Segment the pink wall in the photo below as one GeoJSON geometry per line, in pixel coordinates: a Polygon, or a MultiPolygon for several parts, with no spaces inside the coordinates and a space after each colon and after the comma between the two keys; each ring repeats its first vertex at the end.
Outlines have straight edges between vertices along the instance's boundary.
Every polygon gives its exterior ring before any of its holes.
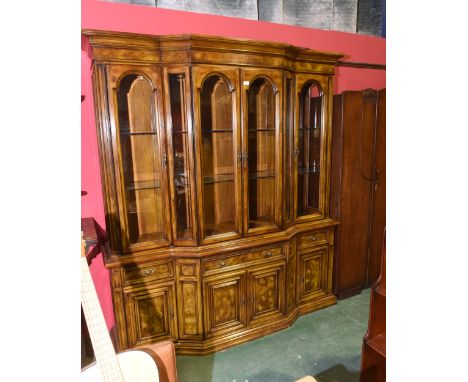
{"type": "MultiPolygon", "coordinates": [[[[287,43],[316,50],[345,53],[345,61],[379,64],[385,64],[386,41],[382,38],[331,31],[327,31],[220,16],[169,10],[144,6],[123,4],[94,0],[82,0],[82,29],[93,29],[157,35],[182,34],[186,33],[210,35],[287,43]]],[[[82,217],[92,216],[105,229],[105,224],[93,103],[91,75],[91,63],[89,58],[87,42],[83,37],[82,48],[82,94],[86,97],[82,105],[82,187],[88,194],[82,198],[82,217]]],[[[341,67],[336,70],[334,93],[339,93],[345,90],[358,90],[366,88],[380,89],[385,87],[386,71],[345,67],[341,67]]],[[[114,324],[108,272],[103,265],[100,255],[91,266],[91,271],[109,330],[114,324]]]]}

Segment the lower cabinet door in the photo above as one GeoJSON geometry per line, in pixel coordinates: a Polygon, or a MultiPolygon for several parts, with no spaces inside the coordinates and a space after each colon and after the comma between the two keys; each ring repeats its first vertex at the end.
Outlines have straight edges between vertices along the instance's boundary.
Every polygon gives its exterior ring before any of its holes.
{"type": "Polygon", "coordinates": [[[285,299],[285,261],[260,268],[256,268],[248,271],[248,310],[249,324],[256,324],[265,321],[273,322],[274,319],[279,318],[284,315],[285,299]]]}
{"type": "Polygon", "coordinates": [[[175,310],[175,302],[174,283],[168,283],[155,286],[144,286],[128,290],[124,290],[124,297],[127,323],[128,343],[129,347],[133,347],[154,342],[165,339],[177,338],[177,330],[175,310]]]}
{"type": "Polygon", "coordinates": [[[329,250],[329,246],[323,246],[307,252],[308,253],[297,254],[297,270],[298,274],[297,287],[297,304],[320,296],[328,293],[330,279],[329,250]]]}
{"type": "Polygon", "coordinates": [[[206,330],[206,334],[208,338],[244,328],[246,325],[246,271],[239,272],[210,277],[204,280],[204,311],[206,330]]]}

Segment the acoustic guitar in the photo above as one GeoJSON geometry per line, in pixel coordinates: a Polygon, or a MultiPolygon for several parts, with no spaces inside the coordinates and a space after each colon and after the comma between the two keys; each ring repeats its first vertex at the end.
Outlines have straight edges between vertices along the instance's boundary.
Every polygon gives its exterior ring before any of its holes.
{"type": "Polygon", "coordinates": [[[81,261],[81,302],[96,360],[95,363],[83,369],[81,373],[81,380],[89,382],[159,382],[159,375],[157,366],[153,357],[149,354],[142,350],[131,350],[116,354],[110,337],[107,328],[94,285],[91,277],[85,252],[85,242],[82,238],[81,261]]]}

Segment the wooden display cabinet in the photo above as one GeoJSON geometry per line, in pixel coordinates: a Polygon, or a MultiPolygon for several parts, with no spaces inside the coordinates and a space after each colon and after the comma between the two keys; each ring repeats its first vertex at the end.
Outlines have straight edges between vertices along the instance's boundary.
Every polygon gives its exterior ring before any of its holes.
{"type": "Polygon", "coordinates": [[[287,327],[301,314],[333,304],[337,301],[331,292],[331,279],[334,227],[339,223],[329,217],[329,196],[332,83],[334,67],[341,55],[321,52],[280,44],[201,36],[148,36],[109,32],[84,31],[92,46],[94,92],[106,219],[112,251],[105,261],[111,272],[114,309],[120,350],[171,337],[180,354],[204,354],[250,340],[287,327]]]}

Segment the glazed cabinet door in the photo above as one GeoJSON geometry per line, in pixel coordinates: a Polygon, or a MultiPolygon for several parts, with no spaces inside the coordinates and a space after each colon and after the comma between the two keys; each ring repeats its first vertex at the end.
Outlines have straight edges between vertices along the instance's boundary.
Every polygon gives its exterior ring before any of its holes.
{"type": "Polygon", "coordinates": [[[282,200],[282,170],[281,166],[282,156],[282,136],[281,131],[282,119],[283,71],[252,69],[242,69],[242,88],[243,120],[242,145],[244,234],[248,235],[269,232],[279,229],[281,222],[282,200]]]}
{"type": "Polygon", "coordinates": [[[174,283],[168,283],[155,286],[146,285],[138,288],[124,289],[124,301],[125,307],[128,338],[128,347],[133,347],[158,341],[165,339],[177,339],[177,327],[175,311],[176,304],[175,302],[174,283]]]}
{"type": "Polygon", "coordinates": [[[301,303],[327,293],[331,293],[331,258],[328,246],[321,246],[323,247],[318,247],[305,253],[297,254],[297,272],[298,276],[297,285],[297,304],[301,303]]]}
{"type": "Polygon", "coordinates": [[[284,101],[283,130],[283,215],[283,226],[288,227],[293,224],[294,218],[294,167],[295,163],[294,150],[295,146],[294,135],[294,79],[294,75],[290,72],[284,71],[284,101]]]}
{"type": "Polygon", "coordinates": [[[162,123],[161,73],[159,68],[136,66],[108,66],[107,77],[110,120],[110,148],[114,161],[115,184],[118,209],[115,213],[121,216],[110,216],[111,220],[120,221],[120,234],[123,252],[166,246],[171,243],[170,222],[168,212],[169,202],[167,188],[167,155],[165,149],[165,138],[162,123]]]}
{"type": "Polygon", "coordinates": [[[330,165],[329,149],[330,145],[330,119],[329,114],[331,103],[329,80],[326,76],[296,75],[296,94],[297,110],[295,131],[294,174],[296,187],[295,204],[295,217],[298,222],[324,218],[328,209],[328,192],[327,175],[330,165]]]}
{"type": "Polygon", "coordinates": [[[243,271],[235,273],[231,273],[205,279],[204,282],[204,305],[205,327],[206,334],[208,338],[214,336],[228,333],[240,329],[245,328],[246,324],[246,272],[243,271]]]}
{"type": "Polygon", "coordinates": [[[269,265],[265,267],[258,268],[248,271],[248,309],[249,325],[260,323],[266,321],[272,322],[276,319],[282,317],[284,313],[285,301],[285,262],[283,262],[269,265]]]}
{"type": "Polygon", "coordinates": [[[194,187],[195,183],[193,149],[193,139],[191,105],[190,78],[189,68],[184,67],[165,67],[163,71],[164,75],[164,92],[168,159],[168,165],[170,177],[172,228],[172,233],[175,245],[194,245],[196,241],[196,224],[194,187]]]}
{"type": "Polygon", "coordinates": [[[240,98],[238,88],[239,74],[236,68],[219,66],[213,67],[201,66],[192,68],[194,94],[195,140],[198,170],[197,185],[198,191],[199,225],[200,238],[203,244],[226,240],[234,239],[241,236],[241,218],[240,201],[241,189],[240,166],[241,154],[240,150],[239,109],[240,98]]]}

